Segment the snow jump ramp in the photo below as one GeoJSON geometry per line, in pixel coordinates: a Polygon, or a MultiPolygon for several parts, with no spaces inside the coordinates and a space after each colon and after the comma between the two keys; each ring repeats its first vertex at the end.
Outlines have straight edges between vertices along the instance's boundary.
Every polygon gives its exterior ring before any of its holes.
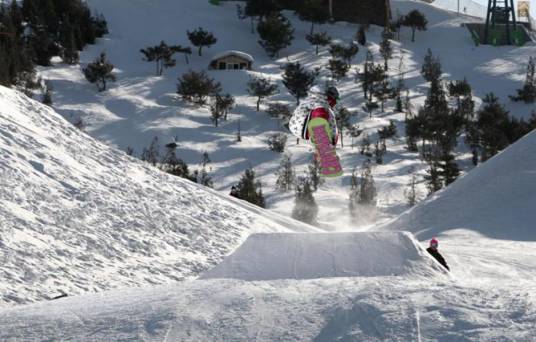
{"type": "Polygon", "coordinates": [[[442,268],[420,245],[410,232],[349,232],[347,233],[285,233],[253,234],[235,251],[214,268],[204,273],[199,279],[228,278],[255,281],[262,281],[282,279],[309,279],[339,277],[361,277],[419,275],[430,275],[444,272],[442,268]]]}

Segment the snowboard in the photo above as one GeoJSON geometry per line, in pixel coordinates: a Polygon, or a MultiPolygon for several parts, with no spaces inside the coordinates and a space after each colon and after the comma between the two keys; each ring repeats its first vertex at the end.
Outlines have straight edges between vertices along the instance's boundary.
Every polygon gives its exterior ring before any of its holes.
{"type": "Polygon", "coordinates": [[[309,121],[307,129],[308,129],[310,141],[312,142],[315,147],[315,153],[319,162],[321,176],[328,177],[337,177],[343,174],[342,168],[334,146],[331,144],[332,138],[332,130],[328,121],[322,118],[315,118],[309,121]]]}

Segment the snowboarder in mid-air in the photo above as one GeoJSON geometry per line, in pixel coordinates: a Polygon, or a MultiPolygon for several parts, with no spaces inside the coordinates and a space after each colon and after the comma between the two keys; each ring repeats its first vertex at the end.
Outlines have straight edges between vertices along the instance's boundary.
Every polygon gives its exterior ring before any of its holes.
{"type": "Polygon", "coordinates": [[[442,255],[439,253],[438,248],[438,240],[434,238],[433,237],[430,241],[430,245],[428,249],[427,247],[427,252],[428,252],[444,267],[449,271],[450,271],[450,269],[442,255]]]}
{"type": "Polygon", "coordinates": [[[336,105],[339,98],[339,93],[336,87],[331,86],[326,89],[324,94],[324,98],[313,97],[305,100],[296,108],[289,122],[289,129],[296,137],[311,141],[315,147],[315,159],[319,162],[321,170],[321,175],[328,177],[334,177],[342,175],[342,170],[339,159],[336,154],[335,149],[338,139],[338,133],[335,114],[333,109],[336,105]]]}

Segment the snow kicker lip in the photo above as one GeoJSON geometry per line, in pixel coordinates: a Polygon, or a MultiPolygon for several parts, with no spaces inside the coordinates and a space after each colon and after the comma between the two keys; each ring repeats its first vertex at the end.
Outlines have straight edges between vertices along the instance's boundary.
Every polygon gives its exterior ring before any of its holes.
{"type": "Polygon", "coordinates": [[[199,279],[226,278],[239,279],[249,281],[262,281],[284,279],[310,279],[340,277],[400,276],[413,273],[415,269],[428,274],[440,271],[438,266],[428,257],[423,249],[410,233],[404,232],[350,232],[346,233],[289,233],[253,234],[232,254],[214,268],[204,273],[199,279]]]}

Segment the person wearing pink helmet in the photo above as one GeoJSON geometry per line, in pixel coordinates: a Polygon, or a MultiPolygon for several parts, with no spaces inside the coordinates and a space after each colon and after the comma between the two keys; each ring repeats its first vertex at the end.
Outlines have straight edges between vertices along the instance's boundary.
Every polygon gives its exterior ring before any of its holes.
{"type": "Polygon", "coordinates": [[[439,253],[438,248],[438,241],[435,237],[430,240],[430,245],[427,249],[427,252],[431,254],[439,263],[449,271],[450,271],[450,269],[442,255],[439,253]]]}

